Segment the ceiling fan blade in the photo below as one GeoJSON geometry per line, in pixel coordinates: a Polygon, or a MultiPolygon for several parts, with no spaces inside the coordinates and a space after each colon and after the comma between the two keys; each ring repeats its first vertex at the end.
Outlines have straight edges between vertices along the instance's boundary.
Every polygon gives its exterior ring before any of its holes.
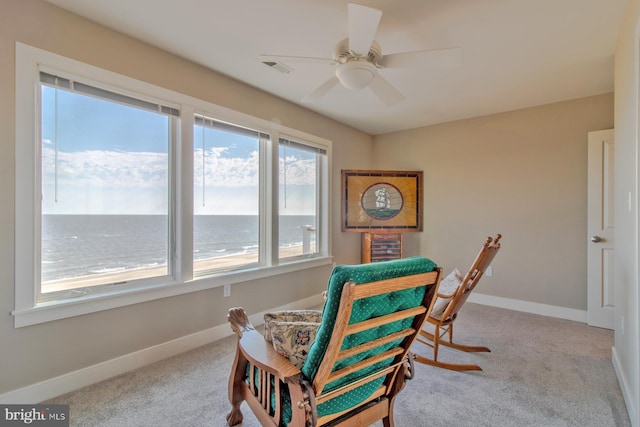
{"type": "Polygon", "coordinates": [[[331,65],[335,64],[335,60],[330,58],[303,57],[299,56],[273,55],[260,55],[258,59],[262,62],[271,62],[294,63],[321,63],[331,65]]]}
{"type": "Polygon", "coordinates": [[[444,49],[427,50],[392,54],[386,55],[377,63],[385,68],[429,67],[450,68],[459,67],[462,63],[462,48],[448,48],[444,49]]]}
{"type": "Polygon", "coordinates": [[[366,56],[369,51],[377,30],[382,15],[382,11],[352,3],[348,3],[348,28],[349,50],[359,55],[366,56]]]}
{"type": "Polygon", "coordinates": [[[300,101],[304,103],[316,102],[330,90],[339,83],[338,77],[334,76],[325,82],[311,93],[304,98],[300,101]]]}
{"type": "Polygon", "coordinates": [[[404,96],[394,87],[385,79],[379,74],[378,74],[371,83],[370,87],[375,94],[388,106],[392,106],[404,100],[404,96]]]}

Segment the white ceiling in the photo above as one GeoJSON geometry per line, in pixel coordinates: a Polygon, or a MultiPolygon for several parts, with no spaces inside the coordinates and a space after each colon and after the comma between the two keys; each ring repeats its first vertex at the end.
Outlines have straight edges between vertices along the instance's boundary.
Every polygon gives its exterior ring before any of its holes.
{"type": "Polygon", "coordinates": [[[261,63],[258,57],[262,54],[332,57],[334,45],[347,36],[347,0],[47,0],[61,7],[263,90],[374,135],[608,92],[613,91],[613,53],[627,0],[361,0],[356,3],[382,10],[383,14],[376,36],[384,54],[453,47],[463,48],[463,64],[460,68],[419,67],[404,69],[384,69],[379,72],[404,95],[405,100],[389,108],[368,89],[353,91],[338,85],[317,102],[301,104],[301,100],[334,74],[332,65],[293,63],[294,72],[283,74],[261,63]]]}

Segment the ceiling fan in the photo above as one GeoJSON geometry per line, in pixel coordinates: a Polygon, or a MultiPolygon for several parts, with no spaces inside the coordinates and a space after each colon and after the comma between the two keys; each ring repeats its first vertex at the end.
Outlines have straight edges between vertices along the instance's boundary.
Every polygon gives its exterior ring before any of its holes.
{"type": "Polygon", "coordinates": [[[313,102],[318,100],[340,82],[347,89],[359,90],[368,87],[388,106],[395,105],[404,99],[403,95],[384,78],[380,75],[379,71],[388,68],[424,67],[432,65],[447,66],[458,66],[461,62],[461,48],[453,48],[417,51],[391,54],[383,56],[380,44],[374,39],[382,14],[380,10],[352,3],[348,3],[348,38],[340,41],[335,47],[333,58],[323,58],[277,55],[260,55],[260,61],[272,65],[279,63],[320,63],[334,65],[336,74],[302,100],[302,102],[313,102]]]}

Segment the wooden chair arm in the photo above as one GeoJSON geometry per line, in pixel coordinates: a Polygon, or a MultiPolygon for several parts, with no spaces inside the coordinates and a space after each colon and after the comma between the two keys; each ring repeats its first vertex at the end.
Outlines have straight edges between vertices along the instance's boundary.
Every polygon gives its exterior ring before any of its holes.
{"type": "Polygon", "coordinates": [[[236,355],[229,381],[229,399],[232,405],[231,411],[226,418],[229,426],[241,423],[243,419],[240,405],[244,400],[251,408],[262,425],[282,425],[282,384],[286,382],[291,406],[291,425],[302,426],[316,419],[315,402],[312,389],[303,385],[305,381],[301,371],[286,358],[279,354],[267,340],[250,323],[244,309],[237,307],[229,310],[228,317],[232,330],[239,336],[236,355]]]}
{"type": "Polygon", "coordinates": [[[239,339],[239,347],[249,362],[258,367],[273,374],[287,383],[298,382],[298,378],[301,374],[301,371],[287,359],[276,351],[273,347],[271,343],[267,342],[261,334],[255,330],[245,334],[239,339]]]}
{"type": "Polygon", "coordinates": [[[239,335],[238,347],[249,362],[253,365],[270,373],[284,382],[289,383],[299,383],[301,379],[301,371],[286,358],[275,351],[272,344],[266,341],[262,335],[253,327],[249,321],[245,311],[240,307],[229,310],[228,319],[231,324],[232,329],[239,335]]]}

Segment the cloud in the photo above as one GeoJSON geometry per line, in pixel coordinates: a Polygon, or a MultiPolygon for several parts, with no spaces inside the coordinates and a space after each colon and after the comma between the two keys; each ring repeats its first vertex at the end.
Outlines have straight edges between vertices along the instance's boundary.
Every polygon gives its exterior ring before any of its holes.
{"type": "Polygon", "coordinates": [[[43,184],[50,184],[57,179],[59,185],[69,183],[101,187],[129,187],[148,188],[162,186],[167,187],[168,175],[168,156],[164,153],[138,152],[129,152],[97,150],[74,152],[57,152],[57,161],[55,150],[45,145],[42,150],[43,174],[43,184]]]}
{"type": "Polygon", "coordinates": [[[280,157],[279,178],[280,183],[285,183],[288,185],[316,185],[316,163],[315,159],[299,159],[293,156],[288,156],[286,160],[280,157]]]}
{"type": "Polygon", "coordinates": [[[194,185],[201,186],[204,178],[205,185],[210,186],[232,187],[249,185],[254,186],[258,184],[259,180],[259,153],[256,151],[251,152],[248,157],[225,157],[226,148],[218,147],[214,147],[204,152],[204,159],[202,149],[196,149],[194,152],[194,185]]]}
{"type": "MultiPolygon", "coordinates": [[[[50,141],[44,140],[42,148],[43,213],[128,213],[166,213],[169,190],[169,172],[168,157],[167,153],[118,151],[110,150],[91,150],[72,152],[56,151],[50,141]]],[[[230,157],[226,148],[215,147],[206,151],[204,158],[202,149],[194,150],[194,192],[196,213],[224,210],[231,212],[257,211],[257,189],[259,182],[259,154],[256,150],[243,157],[230,157]],[[206,195],[202,195],[203,178],[206,195]]],[[[280,159],[280,184],[286,183],[288,190],[288,206],[300,208],[309,204],[307,198],[315,199],[314,192],[309,192],[310,186],[315,186],[316,168],[315,160],[304,159],[288,156],[286,160],[280,159]]]]}
{"type": "MultiPolygon", "coordinates": [[[[43,182],[49,182],[55,179],[55,167],[57,162],[57,178],[59,183],[67,181],[82,182],[95,185],[153,187],[166,184],[168,177],[168,157],[167,153],[145,152],[131,152],[107,150],[92,150],[72,152],[58,151],[56,161],[56,153],[50,141],[44,140],[42,151],[43,171],[43,182]]],[[[194,184],[202,185],[203,176],[207,185],[234,187],[239,186],[255,185],[259,178],[259,153],[255,150],[246,157],[233,157],[225,156],[227,148],[215,147],[206,151],[203,159],[203,149],[195,149],[194,154],[194,184]]],[[[301,159],[289,155],[286,159],[280,158],[279,179],[281,184],[285,182],[289,185],[315,185],[316,164],[314,159],[301,159]]]]}

